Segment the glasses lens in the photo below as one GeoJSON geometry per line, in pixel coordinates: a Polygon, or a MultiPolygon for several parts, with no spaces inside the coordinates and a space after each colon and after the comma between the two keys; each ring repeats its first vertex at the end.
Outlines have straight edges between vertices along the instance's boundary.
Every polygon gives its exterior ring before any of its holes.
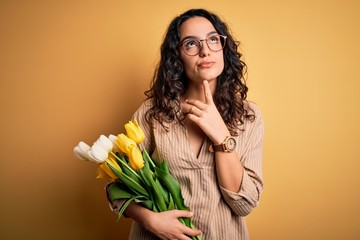
{"type": "Polygon", "coordinates": [[[224,48],[226,41],[226,36],[218,35],[213,35],[203,40],[193,39],[186,40],[180,44],[186,54],[192,56],[198,55],[202,47],[202,41],[206,41],[206,43],[210,50],[216,52],[221,50],[224,48]]]}
{"type": "Polygon", "coordinates": [[[225,45],[225,37],[220,35],[215,35],[208,37],[206,40],[209,47],[212,51],[218,51],[222,50],[225,45]]]}
{"type": "Polygon", "coordinates": [[[191,55],[197,55],[199,52],[201,48],[200,43],[200,41],[195,39],[191,39],[193,40],[187,40],[182,43],[182,47],[184,50],[186,54],[191,55]]]}

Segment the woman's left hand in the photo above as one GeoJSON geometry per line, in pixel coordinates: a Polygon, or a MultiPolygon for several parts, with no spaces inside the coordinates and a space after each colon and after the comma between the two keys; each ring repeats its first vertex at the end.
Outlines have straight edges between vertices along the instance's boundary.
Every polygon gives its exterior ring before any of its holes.
{"type": "Polygon", "coordinates": [[[205,98],[205,102],[200,101],[196,100],[187,99],[182,105],[182,110],[187,113],[188,113],[187,118],[193,122],[199,127],[200,127],[205,134],[216,144],[220,144],[226,137],[230,135],[228,129],[214,103],[208,81],[204,79],[203,84],[205,98]]]}

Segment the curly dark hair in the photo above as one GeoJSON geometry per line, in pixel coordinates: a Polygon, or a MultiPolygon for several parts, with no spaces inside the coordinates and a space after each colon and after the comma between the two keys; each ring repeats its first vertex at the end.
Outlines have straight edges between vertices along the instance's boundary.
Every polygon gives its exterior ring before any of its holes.
{"type": "Polygon", "coordinates": [[[168,28],[161,46],[161,57],[153,76],[150,89],[145,92],[146,98],[153,100],[153,105],[146,114],[146,120],[150,123],[150,119],[153,118],[159,122],[165,127],[164,122],[170,123],[175,120],[182,122],[184,116],[180,112],[180,98],[186,91],[188,82],[180,56],[179,50],[180,34],[179,30],[182,23],[193,17],[203,17],[210,21],[219,34],[227,36],[227,41],[223,50],[224,62],[224,70],[217,79],[217,87],[214,98],[214,101],[221,115],[231,134],[236,134],[245,120],[253,121],[255,117],[251,109],[245,107],[247,93],[248,89],[245,82],[246,64],[240,59],[242,55],[238,50],[238,42],[234,40],[230,33],[227,25],[216,15],[204,9],[191,9],[173,19],[168,28]]]}

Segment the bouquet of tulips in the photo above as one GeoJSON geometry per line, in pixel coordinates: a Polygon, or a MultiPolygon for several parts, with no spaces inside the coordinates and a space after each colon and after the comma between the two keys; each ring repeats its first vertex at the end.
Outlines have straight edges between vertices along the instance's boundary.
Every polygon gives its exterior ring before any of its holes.
{"type": "MultiPolygon", "coordinates": [[[[155,212],[161,212],[175,209],[184,210],[188,210],[184,202],[179,184],[171,174],[165,161],[155,164],[145,149],[140,150],[141,144],[144,140],[145,135],[135,119],[125,124],[126,135],[122,133],[117,136],[113,135],[106,136],[102,135],[95,141],[91,147],[82,141],[74,148],[74,153],[80,160],[89,160],[99,164],[97,172],[97,178],[106,178],[115,182],[108,189],[109,197],[111,201],[120,200],[125,200],[118,214],[118,221],[130,203],[134,201],[155,212]]],[[[190,218],[179,218],[179,221],[193,229],[195,228],[190,218]]],[[[198,236],[191,239],[202,239],[198,236]]]]}

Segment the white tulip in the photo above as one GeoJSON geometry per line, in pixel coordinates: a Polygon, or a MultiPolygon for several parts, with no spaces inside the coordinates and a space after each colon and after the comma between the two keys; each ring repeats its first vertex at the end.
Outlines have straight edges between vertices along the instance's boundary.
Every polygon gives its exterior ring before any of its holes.
{"type": "Polygon", "coordinates": [[[112,134],[110,134],[108,138],[114,145],[116,141],[117,140],[117,136],[116,136],[112,134]]]}
{"type": "Polygon", "coordinates": [[[112,150],[113,146],[113,144],[111,140],[105,136],[103,135],[102,134],[96,142],[96,144],[98,144],[107,151],[110,152],[112,150]]]}
{"type": "Polygon", "coordinates": [[[88,152],[86,151],[90,150],[90,146],[82,141],[80,141],[78,146],[79,146],[82,152],[88,152]]]}
{"type": "Polygon", "coordinates": [[[88,160],[88,159],[84,157],[82,153],[80,148],[78,147],[80,146],[76,146],[73,150],[74,155],[81,160],[88,160]]]}
{"type": "Polygon", "coordinates": [[[110,134],[108,138],[112,143],[113,145],[113,151],[116,152],[120,152],[120,150],[116,143],[116,141],[118,137],[114,135],[110,134]]]}
{"type": "Polygon", "coordinates": [[[98,144],[94,144],[91,148],[91,149],[88,153],[89,155],[95,162],[99,164],[102,163],[108,159],[108,151],[102,147],[98,144]]]}
{"type": "Polygon", "coordinates": [[[99,163],[99,160],[93,156],[92,151],[91,153],[91,149],[86,153],[89,160],[96,163],[99,163]]]}
{"type": "Polygon", "coordinates": [[[73,150],[73,151],[75,155],[75,156],[82,160],[90,160],[88,156],[88,152],[90,149],[89,145],[88,145],[85,143],[81,141],[73,150]]]}

